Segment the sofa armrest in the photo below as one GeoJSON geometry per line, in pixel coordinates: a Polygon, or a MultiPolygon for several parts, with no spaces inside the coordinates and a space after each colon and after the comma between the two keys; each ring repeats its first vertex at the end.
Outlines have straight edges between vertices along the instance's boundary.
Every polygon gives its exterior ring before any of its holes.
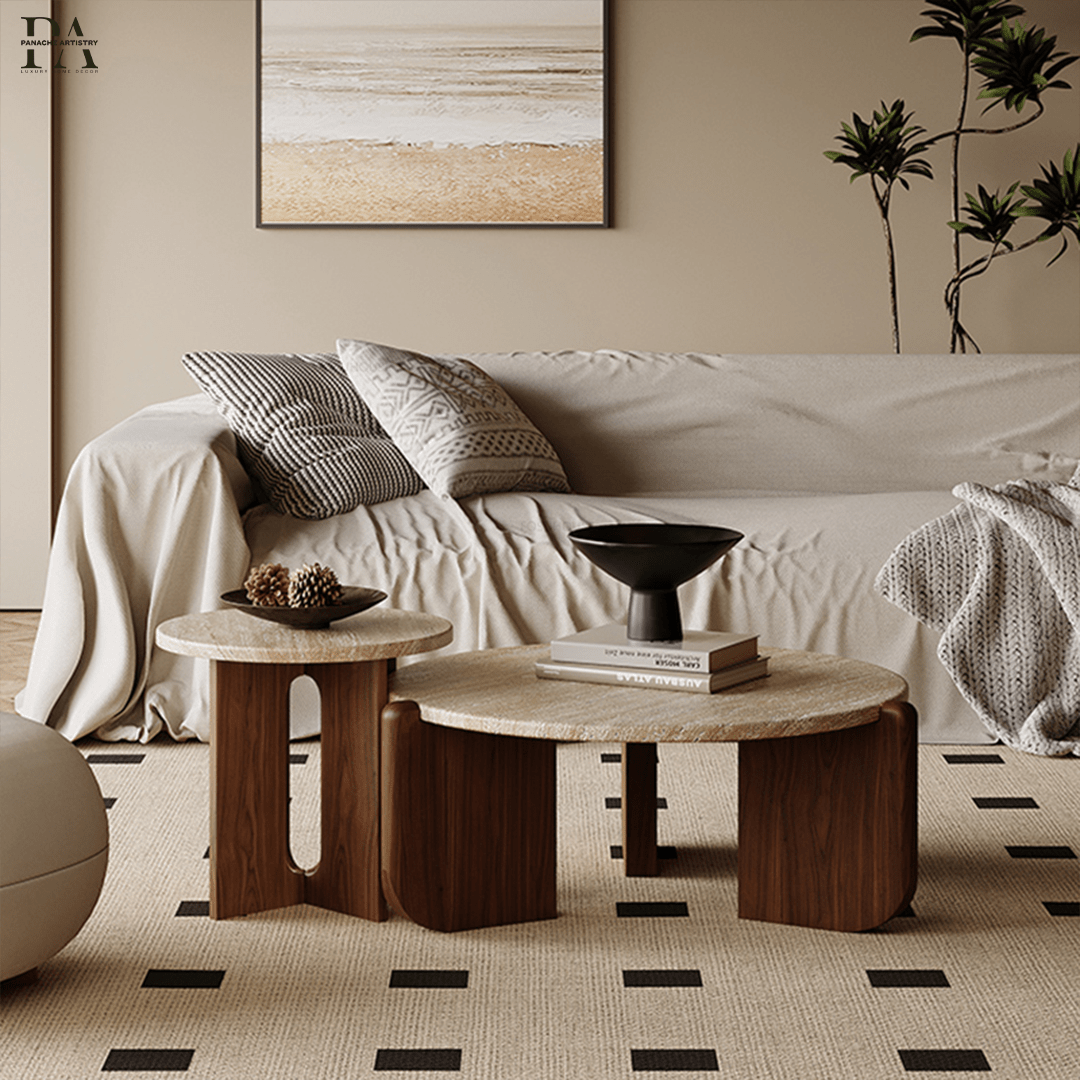
{"type": "Polygon", "coordinates": [[[241,521],[242,510],[256,499],[254,486],[240,463],[233,435],[210,403],[198,395],[145,408],[90,442],[72,465],[61,503],[50,556],[43,608],[26,686],[15,702],[21,715],[52,725],[71,740],[96,732],[100,737],[148,740],[165,724],[174,738],[206,737],[206,679],[200,671],[195,695],[180,694],[178,686],[195,678],[192,664],[155,648],[156,626],[174,616],[218,608],[220,594],[242,584],[250,556],[241,521]]]}
{"type": "Polygon", "coordinates": [[[117,454],[130,461],[137,459],[163,468],[174,468],[180,464],[192,465],[203,459],[215,458],[225,481],[232,492],[241,513],[262,499],[258,488],[240,460],[235,434],[210,400],[202,393],[148,406],[128,417],[91,442],[82,453],[98,456],[117,454]]]}

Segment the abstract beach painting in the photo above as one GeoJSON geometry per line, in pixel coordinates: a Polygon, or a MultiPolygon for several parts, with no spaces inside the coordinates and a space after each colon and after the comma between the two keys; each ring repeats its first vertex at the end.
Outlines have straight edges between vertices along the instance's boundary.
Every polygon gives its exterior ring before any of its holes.
{"type": "Polygon", "coordinates": [[[606,225],[608,216],[606,124],[606,0],[260,0],[258,7],[258,225],[606,225]]]}

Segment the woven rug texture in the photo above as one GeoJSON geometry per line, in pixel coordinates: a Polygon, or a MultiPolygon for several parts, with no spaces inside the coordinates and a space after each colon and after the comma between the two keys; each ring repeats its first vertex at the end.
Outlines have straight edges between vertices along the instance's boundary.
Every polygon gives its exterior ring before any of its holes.
{"type": "MultiPolygon", "coordinates": [[[[558,747],[558,919],[444,936],[396,915],[379,925],[303,905],[221,922],[206,917],[209,747],[195,743],[107,744],[80,742],[110,805],[111,854],[103,895],[84,930],[27,985],[5,987],[0,1006],[0,1075],[8,1080],[80,1080],[113,1071],[204,1080],[339,1080],[386,1075],[523,1080],[607,1080],[648,1074],[740,1080],[883,1080],[916,1072],[1031,1080],[1080,1078],[1080,920],[1080,760],[1031,757],[1002,747],[920,746],[920,881],[911,909],[874,933],[844,934],[737,919],[735,745],[660,746],[659,844],[670,847],[657,879],[627,879],[610,848],[620,843],[620,814],[604,801],[620,794],[619,745],[575,744],[558,747]],[[627,916],[616,907],[627,900],[683,905],[682,914],[627,916]],[[99,752],[122,757],[93,764],[99,752]]],[[[319,743],[292,743],[292,849],[301,866],[317,862],[319,743]]]]}

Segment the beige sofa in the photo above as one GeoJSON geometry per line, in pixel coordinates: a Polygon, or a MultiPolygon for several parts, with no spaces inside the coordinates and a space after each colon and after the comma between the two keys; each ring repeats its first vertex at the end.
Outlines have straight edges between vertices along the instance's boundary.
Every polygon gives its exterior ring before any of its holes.
{"type": "MultiPolygon", "coordinates": [[[[18,711],[73,738],[93,732],[107,739],[148,740],[164,727],[174,738],[208,738],[208,675],[204,663],[164,653],[153,645],[156,625],[179,614],[218,607],[220,593],[239,587],[250,564],[319,560],[347,583],[385,590],[394,606],[440,614],[454,622],[453,651],[540,642],[625,615],[626,589],[587,562],[566,538],[574,527],[618,521],[698,522],[734,528],[746,537],[724,560],[679,591],[685,626],[756,631],[765,644],[841,654],[882,664],[907,678],[925,741],[963,744],[993,741],[936,658],[937,634],[875,592],[875,576],[907,534],[956,506],[952,488],[965,481],[989,486],[1020,478],[1066,482],[1080,463],[1080,360],[1075,356],[744,356],[601,351],[470,355],[469,359],[493,376],[550,441],[564,467],[573,493],[508,491],[447,500],[427,490],[315,521],[278,513],[261,499],[237,455],[234,436],[211,402],[200,394],[147,408],[87,445],[72,469],[59,515],[39,636],[18,711]]],[[[293,735],[317,732],[317,712],[307,687],[297,684],[293,735]]]]}

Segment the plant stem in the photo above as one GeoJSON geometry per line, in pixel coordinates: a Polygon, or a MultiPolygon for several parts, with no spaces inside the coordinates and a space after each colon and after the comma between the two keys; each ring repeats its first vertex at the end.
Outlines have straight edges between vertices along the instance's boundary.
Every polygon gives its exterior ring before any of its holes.
{"type": "Polygon", "coordinates": [[[992,135],[1008,133],[1018,130],[1036,121],[1045,112],[1045,106],[1039,101],[1035,101],[1037,111],[1027,118],[1015,124],[1002,128],[971,128],[963,129],[959,134],[987,134],[992,135]]]}
{"type": "Polygon", "coordinates": [[[901,351],[895,264],[895,255],[893,239],[889,216],[889,191],[887,187],[883,194],[879,189],[876,176],[870,175],[871,184],[881,217],[887,252],[889,286],[892,320],[892,337],[894,350],[898,355],[901,351]]]}
{"type": "MultiPolygon", "coordinates": [[[[1026,119],[1008,127],[993,129],[964,127],[970,84],[970,56],[965,52],[963,60],[962,90],[958,117],[954,131],[942,133],[929,140],[930,144],[951,136],[952,144],[951,177],[952,187],[952,220],[958,221],[960,217],[959,153],[961,136],[967,134],[1001,134],[1014,131],[1036,121],[1045,111],[1041,101],[1035,101],[1036,111],[1026,119]]],[[[955,230],[952,239],[953,263],[953,277],[945,292],[951,297],[947,307],[950,320],[950,353],[966,352],[966,337],[961,331],[960,313],[961,285],[967,279],[961,272],[961,234],[955,230]]]]}
{"type": "Polygon", "coordinates": [[[947,290],[952,289],[959,284],[984,273],[994,259],[1018,253],[1031,247],[1040,242],[1041,234],[1011,248],[1004,248],[999,244],[993,245],[991,252],[983,256],[964,267],[962,271],[948,283],[947,290]]]}
{"type": "MultiPolygon", "coordinates": [[[[947,311],[959,310],[958,298],[961,287],[964,283],[984,274],[995,259],[1023,251],[1039,242],[1041,234],[1013,248],[1004,248],[999,244],[994,244],[990,252],[957,271],[946,287],[944,297],[947,311]]],[[[963,330],[957,315],[954,322],[954,332],[960,339],[961,351],[966,352],[965,342],[970,339],[977,352],[981,352],[976,342],[963,330]]]]}
{"type": "MultiPolygon", "coordinates": [[[[952,140],[951,180],[952,184],[952,220],[959,221],[960,209],[959,156],[960,142],[966,111],[970,79],[970,68],[969,55],[966,50],[963,55],[963,71],[961,101],[956,127],[952,140]]],[[[964,352],[962,339],[958,342],[960,291],[959,286],[955,289],[951,303],[947,305],[951,324],[950,353],[956,353],[958,345],[964,352]]],[[[959,279],[961,271],[961,249],[959,232],[954,231],[952,242],[954,279],[959,279]]]]}
{"type": "Polygon", "coordinates": [[[996,135],[1008,133],[1018,130],[1036,121],[1045,111],[1045,106],[1039,101],[1035,101],[1037,111],[1027,118],[1015,124],[1001,128],[963,128],[962,126],[942,132],[926,140],[926,145],[930,146],[944,139],[964,135],[973,134],[996,135]]]}

